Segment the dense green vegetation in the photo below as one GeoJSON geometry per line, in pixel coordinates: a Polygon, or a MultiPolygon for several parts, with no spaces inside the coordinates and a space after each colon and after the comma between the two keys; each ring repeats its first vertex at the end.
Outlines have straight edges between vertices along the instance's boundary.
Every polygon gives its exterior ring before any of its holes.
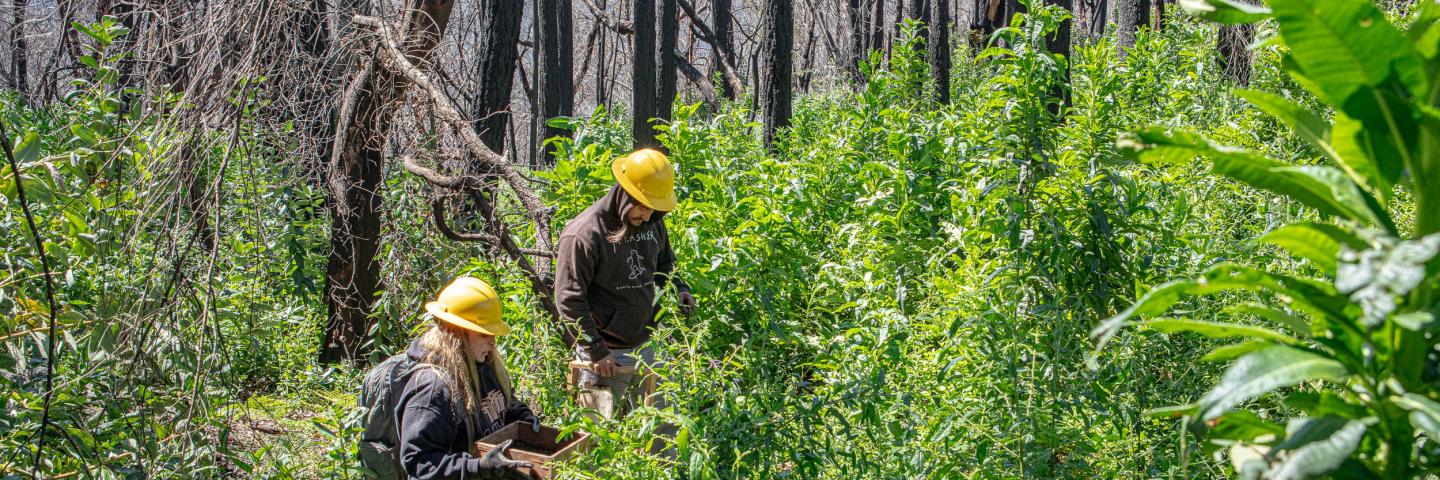
{"type": "MultiPolygon", "coordinates": [[[[1283,419],[1307,416],[1316,439],[1359,425],[1366,432],[1351,468],[1408,479],[1434,468],[1434,442],[1411,435],[1409,407],[1435,412],[1432,341],[1436,261],[1410,262],[1421,278],[1385,313],[1352,303],[1329,278],[1435,230],[1418,190],[1428,170],[1350,151],[1331,157],[1324,146],[1345,127],[1371,133],[1367,106],[1344,103],[1356,89],[1410,88],[1383,101],[1408,106],[1416,122],[1388,145],[1436,162],[1435,80],[1412,87],[1398,60],[1375,66],[1374,82],[1336,96],[1300,45],[1260,42],[1248,103],[1226,90],[1213,49],[1214,25],[1177,16],[1163,33],[1141,30],[1134,49],[1119,59],[1109,37],[1075,48],[1069,63],[1043,51],[1044,37],[1069,13],[1033,4],[1027,14],[983,52],[956,51],[950,107],[929,103],[928,66],[913,47],[870,56],[865,88],[804,95],[776,153],[766,153],[744,100],[715,111],[680,103],[662,139],[678,166],[679,209],[668,218],[681,273],[694,288],[701,310],[687,321],[669,311],[656,343],[670,407],[596,425],[578,412],[561,382],[568,352],[539,312],[525,279],[498,255],[444,239],[430,226],[428,186],[396,165],[386,176],[385,293],[379,304],[375,359],[399,350],[425,323],[420,305],[457,274],[479,276],[498,286],[515,332],[500,342],[521,395],[550,423],[592,432],[599,441],[567,474],[610,478],[1205,478],[1231,475],[1232,443],[1275,445],[1287,439],[1283,419]],[[1240,367],[1198,360],[1283,355],[1322,356],[1341,370],[1267,385],[1286,388],[1284,399],[1223,393],[1240,367]],[[1351,182],[1365,194],[1328,207],[1262,173],[1230,173],[1223,164],[1261,159],[1326,168],[1326,181],[1351,182]],[[663,421],[679,425],[674,460],[643,454],[663,421]],[[1211,353],[1216,343],[1181,331],[1259,338],[1211,353]],[[1110,327],[1167,310],[1173,317],[1117,334],[1110,327]],[[1173,278],[1218,278],[1245,271],[1233,288],[1173,278]],[[1104,348],[1097,350],[1090,331],[1109,317],[1104,348]],[[1182,299],[1170,292],[1219,295],[1228,302],[1182,299]],[[1282,293],[1296,310],[1261,305],[1282,293]],[[1055,88],[1070,89],[1073,106],[1058,106],[1055,88]],[[1304,329],[1307,302],[1325,309],[1304,329]],[[1343,242],[1357,252],[1336,262],[1343,242]],[[1340,217],[1345,229],[1314,223],[1340,217]]],[[[215,157],[204,172],[180,172],[170,145],[181,136],[162,115],[142,115],[111,87],[115,26],[90,26],[97,76],[62,105],[32,109],[7,96],[2,113],[57,289],[55,390],[41,471],[112,477],[358,478],[355,395],[362,372],[314,364],[325,313],[320,290],[329,221],[319,189],[286,161],[288,126],[261,121],[245,89],[235,93],[221,149],[183,154],[215,157]],[[212,225],[197,220],[192,201],[216,207],[212,225]],[[170,180],[196,174],[216,188],[196,189],[170,180]]],[[[8,166],[0,183],[8,202],[0,218],[0,394],[0,475],[29,471],[45,404],[46,300],[42,271],[8,166]]],[[[535,172],[559,221],[574,216],[611,184],[608,160],[630,149],[628,116],[603,109],[577,120],[553,170],[535,172]]],[[[1362,38],[1378,51],[1400,51],[1388,41],[1430,42],[1414,69],[1436,78],[1434,4],[1424,18],[1391,12],[1411,33],[1362,38]]],[[[1218,3],[1217,20],[1236,22],[1267,16],[1218,3]]],[[[1280,6],[1261,32],[1293,37],[1280,6]]],[[[1295,421],[1279,465],[1303,452],[1295,421]]],[[[1380,10],[1363,10],[1369,21],[1384,23],[1380,10]]]]}

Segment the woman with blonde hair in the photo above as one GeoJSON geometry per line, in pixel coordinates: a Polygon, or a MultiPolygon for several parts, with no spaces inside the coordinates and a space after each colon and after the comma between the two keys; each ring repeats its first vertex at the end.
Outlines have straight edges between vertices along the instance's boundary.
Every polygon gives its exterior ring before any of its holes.
{"type": "Polygon", "coordinates": [[[445,288],[436,301],[426,304],[426,309],[437,321],[410,345],[407,354],[415,364],[396,404],[395,421],[399,431],[399,459],[407,478],[424,480],[490,478],[525,478],[516,469],[530,467],[530,463],[510,460],[503,455],[507,442],[482,457],[474,457],[468,452],[475,441],[514,421],[526,421],[538,428],[538,421],[528,406],[516,400],[494,339],[509,333],[511,327],[502,321],[500,300],[492,287],[478,279],[462,276],[445,288]]]}

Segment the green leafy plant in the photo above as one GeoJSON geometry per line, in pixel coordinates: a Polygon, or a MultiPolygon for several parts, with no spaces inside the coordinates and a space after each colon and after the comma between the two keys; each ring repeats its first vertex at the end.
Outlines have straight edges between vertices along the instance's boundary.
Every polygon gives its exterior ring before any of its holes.
{"type": "Polygon", "coordinates": [[[1435,333],[1440,278],[1440,142],[1440,3],[1422,2],[1407,30],[1394,26],[1377,6],[1361,0],[1273,0],[1267,9],[1224,0],[1198,0],[1181,4],[1204,18],[1229,25],[1273,20],[1286,49],[1281,63],[1291,78],[1334,112],[1308,110],[1293,98],[1252,89],[1235,93],[1279,121],[1307,143],[1318,163],[1277,160],[1184,131],[1152,128],[1119,140],[1119,146],[1152,163],[1188,162],[1198,155],[1210,159],[1211,172],[1290,199],[1314,210],[1323,221],[1293,222],[1257,239],[1307,261],[1317,276],[1294,275],[1228,262],[1217,263],[1196,278],[1176,280],[1157,286],[1126,310],[1102,323],[1091,333],[1102,348],[1123,326],[1136,323],[1164,332],[1193,332],[1216,338],[1238,338],[1243,341],[1215,349],[1206,360],[1233,360],[1217,384],[1195,403],[1155,411],[1158,415],[1184,417],[1191,430],[1208,434],[1212,446],[1231,446],[1231,461],[1245,478],[1302,478],[1329,473],[1342,478],[1412,478],[1437,471],[1440,412],[1435,333]],[[1213,320],[1160,317],[1185,298],[1251,292],[1264,301],[1236,303],[1213,320]],[[1278,390],[1287,409],[1299,413],[1281,424],[1234,408],[1278,390]]]}

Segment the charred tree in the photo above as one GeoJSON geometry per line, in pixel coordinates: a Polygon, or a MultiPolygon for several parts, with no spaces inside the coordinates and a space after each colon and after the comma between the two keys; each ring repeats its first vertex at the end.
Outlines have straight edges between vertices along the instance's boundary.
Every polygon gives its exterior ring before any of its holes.
{"type": "MultiPolygon", "coordinates": [[[[656,120],[668,122],[672,116],[673,104],[677,94],[677,65],[675,53],[678,39],[678,9],[677,0],[659,0],[658,37],[657,61],[658,67],[656,96],[656,120]]],[[[664,149],[657,140],[656,148],[664,149]]]]}
{"type": "MultiPolygon", "coordinates": [[[[378,254],[382,231],[383,146],[391,121],[391,107],[409,86],[406,78],[380,66],[375,56],[365,59],[343,94],[329,172],[332,209],[331,248],[326,271],[326,298],[328,318],[320,348],[319,361],[323,363],[351,362],[361,366],[368,362],[367,348],[376,298],[382,291],[378,254]]],[[[400,29],[400,46],[413,63],[423,63],[430,55],[447,25],[454,0],[407,0],[400,29]]]]}
{"type": "Polygon", "coordinates": [[[867,60],[868,51],[866,43],[868,36],[866,28],[868,21],[866,17],[868,12],[865,3],[861,0],[848,0],[847,9],[849,20],[850,33],[849,37],[850,55],[849,64],[845,70],[850,74],[855,85],[864,85],[865,79],[859,65],[867,60]]]}
{"type": "MultiPolygon", "coordinates": [[[[1056,31],[1047,36],[1046,41],[1047,50],[1064,57],[1060,78],[1056,82],[1052,88],[1051,95],[1055,102],[1050,105],[1049,109],[1052,115],[1057,115],[1061,113],[1061,106],[1067,107],[1071,106],[1071,95],[1068,87],[1070,75],[1069,58],[1071,50],[1071,18],[1062,21],[1056,31]]],[[[1073,0],[1045,0],[1050,4],[1057,6],[1070,12],[1073,7],[1073,0]]]]}
{"type": "Polygon", "coordinates": [[[506,128],[511,118],[510,105],[516,67],[520,59],[518,48],[523,10],[509,0],[485,0],[481,2],[480,24],[481,38],[478,48],[481,53],[478,68],[481,82],[470,114],[475,119],[473,127],[487,148],[497,152],[505,152],[506,128]]]}
{"type": "Polygon", "coordinates": [[[636,148],[652,148],[658,146],[650,120],[657,115],[656,99],[653,94],[656,90],[656,51],[655,0],[635,0],[633,7],[633,16],[632,23],[634,27],[633,44],[632,81],[632,131],[636,148]]]}
{"type": "Polygon", "coordinates": [[[928,42],[930,66],[935,89],[934,96],[936,102],[942,105],[948,105],[950,101],[949,89],[950,85],[951,52],[949,34],[950,27],[949,8],[949,0],[931,0],[933,6],[931,18],[931,33],[928,42]]]}
{"type": "Polygon", "coordinates": [[[1217,35],[1217,51],[1221,65],[1223,74],[1228,80],[1240,86],[1248,86],[1252,69],[1252,53],[1248,47],[1255,40],[1256,32],[1256,24],[1245,24],[1241,25],[1227,25],[1221,26],[1217,35]]]}
{"type": "Polygon", "coordinates": [[[930,19],[928,13],[929,1],[925,0],[909,0],[909,5],[907,9],[907,18],[920,22],[914,35],[921,41],[915,45],[915,49],[923,51],[926,47],[926,43],[928,40],[928,34],[930,19]]]}
{"type": "Polygon", "coordinates": [[[28,98],[28,86],[27,82],[28,74],[28,50],[23,30],[26,14],[26,0],[13,0],[10,34],[11,54],[11,73],[13,80],[13,86],[21,95],[22,99],[28,98]]]}
{"type": "Polygon", "coordinates": [[[763,137],[766,148],[774,152],[778,131],[789,126],[792,109],[793,39],[794,16],[792,0],[767,0],[762,17],[765,33],[763,44],[765,61],[765,84],[762,96],[762,110],[764,117],[764,126],[763,137]]]}
{"type": "Polygon", "coordinates": [[[1128,50],[1135,46],[1135,32],[1140,25],[1143,0],[1108,0],[1113,11],[1109,16],[1114,19],[1117,31],[1117,50],[1120,57],[1124,58],[1128,50]]]}
{"type": "Polygon", "coordinates": [[[886,48],[884,34],[884,10],[885,0],[870,0],[871,13],[868,17],[868,23],[867,27],[869,38],[866,50],[883,50],[886,48]]]}
{"type": "MultiPolygon", "coordinates": [[[[723,62],[728,61],[731,66],[736,64],[733,29],[732,0],[713,0],[711,16],[711,28],[713,33],[714,47],[711,54],[716,56],[716,60],[711,62],[710,71],[712,76],[717,73],[724,74],[724,66],[723,62]]],[[[731,100],[738,98],[740,92],[736,91],[729,82],[721,82],[722,95],[731,100]]]]}
{"type": "MultiPolygon", "coordinates": [[[[541,134],[541,140],[559,136],[569,136],[569,130],[549,126],[548,119],[573,115],[573,31],[570,0],[537,0],[539,11],[539,41],[540,73],[536,87],[539,98],[540,114],[537,118],[537,129],[541,134]]],[[[535,157],[538,165],[554,165],[554,150],[540,142],[540,150],[535,157]]]]}

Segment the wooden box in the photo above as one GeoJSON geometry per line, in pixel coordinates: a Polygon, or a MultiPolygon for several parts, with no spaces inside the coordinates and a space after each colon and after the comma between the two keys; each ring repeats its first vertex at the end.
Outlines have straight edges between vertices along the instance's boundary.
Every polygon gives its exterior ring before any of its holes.
{"type": "Polygon", "coordinates": [[[521,473],[529,473],[533,478],[546,479],[551,478],[552,473],[550,463],[557,463],[589,449],[591,439],[587,433],[576,431],[564,440],[557,440],[560,430],[542,425],[539,432],[534,431],[529,422],[514,422],[477,441],[472,448],[471,454],[480,457],[508,439],[514,441],[505,452],[506,457],[514,460],[531,462],[533,467],[529,469],[521,469],[521,473]]]}

